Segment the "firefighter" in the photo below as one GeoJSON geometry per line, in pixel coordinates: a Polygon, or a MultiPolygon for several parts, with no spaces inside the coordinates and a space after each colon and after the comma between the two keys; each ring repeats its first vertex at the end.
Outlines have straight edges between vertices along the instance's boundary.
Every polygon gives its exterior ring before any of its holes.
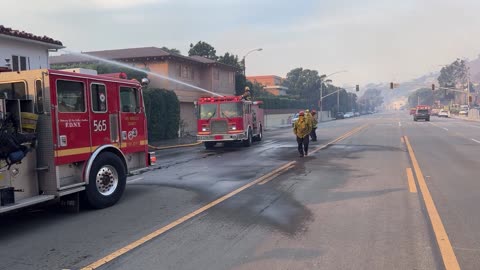
{"type": "Polygon", "coordinates": [[[306,120],[310,123],[310,126],[313,126],[312,117],[311,113],[310,113],[309,109],[306,109],[305,112],[305,116],[306,120]]]}
{"type": "Polygon", "coordinates": [[[304,110],[299,112],[299,117],[297,121],[295,121],[293,131],[296,136],[297,141],[298,145],[298,150],[300,154],[300,158],[308,155],[309,137],[311,131],[311,127],[310,122],[306,119],[304,110]]]}
{"type": "Polygon", "coordinates": [[[241,97],[242,97],[242,99],[249,101],[251,100],[251,96],[250,89],[247,85],[245,88],[245,92],[244,93],[241,97]]]}
{"type": "Polygon", "coordinates": [[[316,131],[318,123],[316,112],[315,110],[312,110],[311,115],[312,113],[312,130],[310,134],[311,138],[311,142],[312,141],[314,142],[318,140],[317,139],[316,131]]]}

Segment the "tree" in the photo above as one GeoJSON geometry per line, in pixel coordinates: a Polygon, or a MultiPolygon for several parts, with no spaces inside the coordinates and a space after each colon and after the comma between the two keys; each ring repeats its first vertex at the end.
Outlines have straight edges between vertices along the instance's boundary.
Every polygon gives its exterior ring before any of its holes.
{"type": "Polygon", "coordinates": [[[376,107],[380,106],[384,103],[383,98],[381,94],[381,90],[373,88],[368,88],[365,92],[358,100],[358,104],[359,104],[361,108],[360,111],[371,111],[376,109],[376,107]]]}
{"type": "Polygon", "coordinates": [[[190,47],[190,49],[188,53],[189,56],[196,56],[194,55],[205,57],[213,60],[217,60],[218,58],[216,54],[216,51],[214,47],[207,43],[202,41],[198,41],[194,46],[191,42],[190,47]]]}
{"type": "Polygon", "coordinates": [[[434,101],[434,95],[432,90],[428,88],[421,88],[412,93],[408,98],[408,102],[410,106],[411,107],[415,107],[420,104],[425,105],[433,105],[434,101]]]}
{"type": "Polygon", "coordinates": [[[181,54],[181,51],[175,48],[168,48],[164,46],[165,47],[161,47],[161,49],[170,53],[177,54],[181,54]]]}
{"type": "Polygon", "coordinates": [[[438,80],[440,87],[454,88],[459,86],[466,88],[468,79],[469,68],[468,68],[465,60],[456,59],[453,63],[442,68],[439,75],[438,80]]]}
{"type": "Polygon", "coordinates": [[[288,93],[293,96],[297,96],[298,98],[307,100],[309,108],[317,108],[320,97],[320,91],[321,79],[318,73],[318,71],[314,70],[300,68],[296,68],[288,72],[285,80],[283,84],[289,88],[288,93]]]}
{"type": "Polygon", "coordinates": [[[238,56],[227,52],[222,56],[218,57],[218,62],[235,67],[236,67],[238,71],[237,72],[241,73],[243,69],[243,68],[240,62],[239,61],[238,56]]]}

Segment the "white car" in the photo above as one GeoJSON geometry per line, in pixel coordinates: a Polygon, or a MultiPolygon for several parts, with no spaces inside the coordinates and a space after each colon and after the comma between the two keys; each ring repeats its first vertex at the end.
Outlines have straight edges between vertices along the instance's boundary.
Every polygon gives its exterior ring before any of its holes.
{"type": "Polygon", "coordinates": [[[449,116],[449,112],[445,110],[440,110],[439,114],[438,112],[438,117],[444,117],[448,118],[449,116]]]}
{"type": "Polygon", "coordinates": [[[468,112],[465,110],[461,110],[459,113],[459,115],[468,115],[468,112]]]}
{"type": "Polygon", "coordinates": [[[297,113],[293,115],[292,120],[292,126],[293,128],[296,121],[297,121],[299,117],[299,113],[297,113]]]}
{"type": "Polygon", "coordinates": [[[346,118],[350,118],[354,117],[354,113],[352,112],[348,112],[344,114],[345,119],[346,118]]]}

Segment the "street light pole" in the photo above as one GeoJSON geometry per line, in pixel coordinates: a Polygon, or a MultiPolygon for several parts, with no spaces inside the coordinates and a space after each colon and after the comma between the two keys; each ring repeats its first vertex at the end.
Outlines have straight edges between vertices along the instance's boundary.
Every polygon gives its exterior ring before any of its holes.
{"type": "Polygon", "coordinates": [[[246,76],[246,57],[251,53],[257,51],[261,51],[264,49],[260,48],[255,48],[257,49],[253,49],[249,51],[244,55],[242,60],[243,64],[243,71],[245,78],[246,76]]]}
{"type": "Polygon", "coordinates": [[[320,97],[320,123],[323,119],[323,86],[324,82],[331,82],[331,80],[324,80],[331,76],[339,73],[348,72],[347,70],[339,70],[341,71],[337,71],[325,76],[321,79],[320,97]]]}

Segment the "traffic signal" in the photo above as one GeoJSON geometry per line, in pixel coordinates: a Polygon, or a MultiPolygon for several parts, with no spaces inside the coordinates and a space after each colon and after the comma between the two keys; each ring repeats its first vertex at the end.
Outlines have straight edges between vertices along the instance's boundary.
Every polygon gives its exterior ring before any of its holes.
{"type": "Polygon", "coordinates": [[[390,84],[390,89],[394,89],[394,83],[392,81],[390,84]]]}
{"type": "Polygon", "coordinates": [[[359,85],[356,85],[356,92],[359,92],[359,85]]]}
{"type": "Polygon", "coordinates": [[[435,84],[433,84],[431,85],[432,91],[435,91],[435,84]]]}

